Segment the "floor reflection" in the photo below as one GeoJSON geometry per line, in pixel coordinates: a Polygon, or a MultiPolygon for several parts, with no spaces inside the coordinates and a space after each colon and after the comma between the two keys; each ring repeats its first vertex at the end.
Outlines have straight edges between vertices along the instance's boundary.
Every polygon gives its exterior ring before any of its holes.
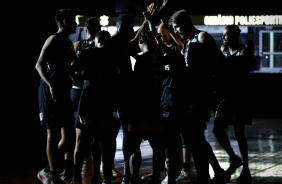
{"type": "MultiPolygon", "coordinates": [[[[251,173],[253,177],[253,184],[282,184],[282,119],[254,119],[252,125],[246,127],[246,135],[249,147],[249,165],[251,173]]],[[[42,183],[37,179],[36,175],[45,165],[36,168],[28,165],[20,165],[22,167],[4,168],[0,170],[0,184],[25,184],[29,183],[38,184],[42,183]]],[[[227,169],[229,166],[229,159],[226,153],[217,142],[212,132],[213,124],[213,119],[207,124],[208,128],[205,135],[207,140],[211,145],[218,160],[222,168],[227,169]]],[[[147,140],[141,143],[141,150],[143,161],[141,166],[140,175],[141,176],[148,174],[152,171],[152,150],[147,140]]],[[[123,174],[123,164],[122,141],[122,131],[120,131],[117,138],[117,149],[115,157],[115,163],[117,170],[123,174]]],[[[230,126],[227,130],[232,145],[236,154],[240,156],[238,145],[234,135],[233,129],[230,126]]],[[[230,182],[234,184],[241,171],[242,167],[240,166],[232,176],[230,182]]],[[[83,184],[90,184],[92,176],[91,173],[93,172],[90,167],[89,174],[84,177],[83,184]]],[[[195,184],[196,178],[195,168],[194,168],[192,163],[192,176],[190,184],[195,184]]],[[[112,183],[120,184],[122,178],[118,178],[112,183]]],[[[213,170],[210,166],[210,174],[212,178],[214,175],[213,170]]]]}

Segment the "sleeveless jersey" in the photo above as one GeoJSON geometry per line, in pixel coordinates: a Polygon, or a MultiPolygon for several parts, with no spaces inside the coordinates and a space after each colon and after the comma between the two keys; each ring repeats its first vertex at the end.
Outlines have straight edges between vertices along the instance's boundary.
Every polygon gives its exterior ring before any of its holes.
{"type": "MultiPolygon", "coordinates": [[[[231,57],[230,51],[229,53],[229,47],[225,47],[223,51],[222,52],[225,57],[226,58],[231,57]]],[[[246,49],[246,46],[243,46],[241,49],[237,50],[235,54],[231,55],[233,56],[241,56],[242,50],[246,49]]]]}
{"type": "MultiPolygon", "coordinates": [[[[75,57],[74,47],[70,39],[65,40],[64,38],[61,38],[60,34],[54,33],[52,34],[56,36],[55,37],[54,39],[58,39],[57,45],[59,43],[58,48],[60,49],[55,50],[53,56],[54,54],[54,58],[49,58],[51,59],[46,62],[45,69],[47,74],[50,79],[51,83],[57,88],[61,88],[65,87],[70,88],[72,82],[70,77],[71,71],[71,63],[75,57]]],[[[42,78],[40,84],[44,84],[45,82],[42,78]]]]}
{"type": "Polygon", "coordinates": [[[49,87],[41,77],[40,84],[38,91],[39,111],[39,116],[41,125],[69,126],[73,126],[73,124],[69,123],[71,121],[61,121],[61,117],[68,117],[72,114],[71,101],[69,93],[71,88],[72,81],[70,77],[71,73],[71,63],[75,57],[75,53],[74,48],[72,42],[68,39],[62,38],[60,34],[54,33],[55,37],[53,39],[56,45],[56,50],[52,50],[52,54],[49,59],[46,63],[44,67],[46,74],[59,97],[61,98],[56,103],[52,100],[49,87]],[[54,118],[50,118],[50,113],[55,113],[57,118],[54,121],[54,118]]]}
{"type": "Polygon", "coordinates": [[[252,120],[250,110],[251,109],[250,102],[250,80],[249,76],[250,72],[250,67],[252,62],[251,58],[247,53],[247,47],[243,45],[242,44],[238,50],[235,53],[231,55],[229,51],[229,47],[225,47],[222,51],[225,57],[225,60],[223,64],[222,75],[220,79],[219,93],[222,99],[218,106],[215,114],[215,118],[221,120],[226,121],[227,125],[241,124],[246,125],[252,125],[252,120]],[[242,54],[243,50],[245,51],[244,55],[242,54]]]}
{"type": "MultiPolygon", "coordinates": [[[[173,60],[172,62],[170,58],[164,60],[164,74],[162,88],[162,98],[161,96],[163,110],[166,111],[170,111],[173,104],[172,91],[173,79],[174,79],[173,75],[174,75],[173,71],[174,69],[173,60]]],[[[173,51],[177,51],[177,48],[175,44],[170,47],[173,51]]],[[[167,53],[166,53],[163,48],[163,53],[165,59],[167,57],[167,53]]]]}
{"type": "Polygon", "coordinates": [[[209,57],[208,51],[205,45],[199,42],[198,37],[199,34],[196,34],[189,43],[184,44],[184,55],[186,67],[186,79],[187,85],[186,89],[187,95],[186,99],[188,104],[204,104],[208,103],[210,94],[210,84],[212,76],[212,72],[213,65],[212,67],[213,62],[211,57],[209,57]]]}
{"type": "Polygon", "coordinates": [[[225,61],[223,65],[223,69],[222,74],[223,72],[222,81],[222,87],[223,85],[225,91],[231,96],[238,97],[243,97],[246,90],[241,90],[243,89],[247,89],[249,85],[249,80],[248,82],[250,72],[251,70],[252,61],[251,57],[247,54],[247,47],[243,45],[241,45],[239,49],[235,53],[231,55],[229,51],[229,47],[225,47],[222,51],[225,57],[225,61]],[[243,50],[245,51],[244,55],[242,55],[243,50]]]}

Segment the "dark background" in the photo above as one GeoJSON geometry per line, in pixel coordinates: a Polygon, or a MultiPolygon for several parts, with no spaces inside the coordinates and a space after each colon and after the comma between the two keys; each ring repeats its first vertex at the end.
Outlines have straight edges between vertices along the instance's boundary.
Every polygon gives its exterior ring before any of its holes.
{"type": "MultiPolygon", "coordinates": [[[[34,164],[43,166],[47,163],[45,151],[46,133],[45,129],[41,127],[38,117],[37,90],[39,82],[39,76],[34,68],[41,49],[47,37],[52,33],[57,31],[57,27],[54,20],[54,16],[57,10],[61,8],[72,8],[77,14],[94,16],[104,14],[113,16],[117,16],[117,13],[129,13],[139,16],[142,11],[146,10],[146,6],[152,1],[145,0],[81,0],[79,1],[43,1],[31,2],[25,1],[20,3],[16,2],[10,3],[2,7],[2,13],[5,9],[5,21],[2,27],[3,42],[2,57],[2,70],[1,75],[2,93],[1,138],[2,155],[0,165],[3,167],[12,167],[20,161],[17,167],[28,164],[34,164]]],[[[282,14],[281,5],[278,5],[278,1],[230,1],[226,0],[214,1],[209,1],[173,0],[175,9],[187,8],[191,14],[206,14],[253,15],[269,15],[282,14]]],[[[253,76],[253,109],[251,110],[255,117],[264,118],[281,118],[282,112],[282,92],[281,88],[282,84],[281,75],[277,74],[257,74],[253,76]]]]}

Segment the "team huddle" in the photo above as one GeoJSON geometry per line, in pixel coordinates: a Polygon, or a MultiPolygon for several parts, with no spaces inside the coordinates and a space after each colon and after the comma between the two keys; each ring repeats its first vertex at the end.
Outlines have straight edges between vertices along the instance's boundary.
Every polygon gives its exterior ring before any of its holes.
{"type": "Polygon", "coordinates": [[[252,54],[246,46],[239,43],[241,29],[236,25],[229,25],[225,27],[222,38],[223,44],[219,47],[212,36],[207,32],[199,30],[194,26],[187,10],[172,10],[167,0],[161,5],[152,2],[143,13],[144,21],[138,30],[134,31],[134,15],[119,15],[116,22],[117,31],[112,36],[108,31],[102,30],[98,18],[90,17],[85,23],[86,39],[72,43],[68,36],[76,32],[75,13],[69,9],[60,9],[55,15],[58,31],[49,36],[43,46],[35,67],[41,78],[38,93],[40,124],[46,127],[47,133],[46,151],[48,162],[47,166],[38,173],[37,177],[43,184],[83,184],[82,177],[90,163],[93,167],[93,176],[90,184],[110,184],[113,177],[122,176],[122,184],[174,184],[185,181],[189,181],[192,156],[196,170],[198,184],[226,184],[238,167],[243,167],[237,182],[252,183],[252,178],[248,165],[248,145],[245,135],[245,126],[253,124],[249,108],[249,75],[252,68],[252,54]],[[213,132],[218,142],[229,156],[230,166],[226,171],[221,167],[210,144],[205,138],[206,123],[210,121],[211,112],[214,112],[214,123],[213,132]],[[152,166],[153,170],[151,174],[140,177],[140,168],[142,161],[140,146],[143,140],[148,140],[153,151],[152,166]],[[124,159],[123,175],[115,169],[116,137],[121,127],[123,132],[122,148],[124,159]],[[227,126],[233,126],[241,155],[236,155],[225,132],[227,126]],[[211,179],[209,171],[210,164],[215,174],[211,179]],[[64,170],[61,171],[61,160],[65,161],[64,170]],[[134,58],[136,62],[132,63],[130,58],[134,58]]]}

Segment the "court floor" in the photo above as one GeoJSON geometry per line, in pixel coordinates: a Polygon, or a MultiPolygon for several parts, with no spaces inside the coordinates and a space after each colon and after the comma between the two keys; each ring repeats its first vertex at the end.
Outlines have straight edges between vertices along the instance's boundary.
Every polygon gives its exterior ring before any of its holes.
{"type": "MultiPolygon", "coordinates": [[[[253,184],[282,184],[282,119],[267,119],[253,118],[253,125],[246,127],[246,134],[249,145],[249,165],[251,173],[253,177],[253,184]]],[[[27,165],[26,167],[16,168],[1,168],[0,173],[0,184],[40,184],[41,182],[37,179],[36,175],[42,168],[27,165]]],[[[213,118],[208,124],[208,128],[206,131],[206,140],[210,143],[219,162],[223,169],[227,169],[229,165],[227,154],[221,148],[217,142],[212,132],[213,122],[213,118]]],[[[141,150],[143,161],[141,167],[140,176],[142,176],[150,173],[152,169],[152,151],[147,140],[141,143],[141,150]]],[[[117,137],[117,147],[115,159],[115,163],[117,170],[123,174],[123,165],[122,142],[122,132],[121,129],[117,137]]],[[[228,135],[231,139],[231,143],[235,150],[236,154],[240,155],[239,150],[232,128],[230,127],[227,131],[228,135]]],[[[236,179],[239,175],[242,168],[238,168],[231,178],[230,183],[236,183],[236,179]]],[[[84,177],[83,184],[90,184],[91,178],[91,168],[89,174],[84,177]]],[[[192,166],[192,179],[189,183],[195,183],[195,170],[192,166]]],[[[212,178],[214,174],[210,166],[210,173],[212,178]]],[[[115,183],[119,183],[122,178],[117,178],[115,183]]]]}

